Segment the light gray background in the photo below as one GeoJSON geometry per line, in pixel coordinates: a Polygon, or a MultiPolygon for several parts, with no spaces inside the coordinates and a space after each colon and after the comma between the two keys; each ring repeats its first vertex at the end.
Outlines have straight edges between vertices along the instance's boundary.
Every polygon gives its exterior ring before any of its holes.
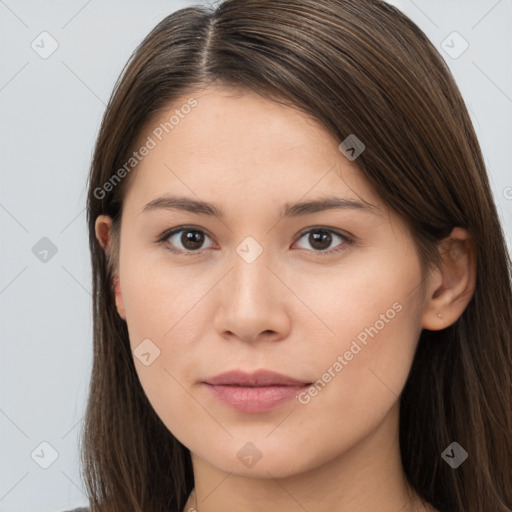
{"type": "MultiPolygon", "coordinates": [[[[0,137],[2,151],[0,161],[0,332],[2,347],[0,367],[0,512],[58,512],[87,503],[78,471],[78,434],[84,410],[92,353],[90,270],[85,214],[86,181],[92,150],[105,106],[120,70],[136,46],[157,22],[174,10],[201,2],[152,0],[66,0],[39,2],[32,0],[0,0],[0,137]],[[58,49],[45,60],[31,48],[32,42],[49,49],[49,39],[42,43],[39,35],[46,30],[58,43],[58,49]],[[48,237],[58,250],[43,263],[32,250],[42,237],[48,237]],[[49,443],[59,456],[46,470],[40,466],[52,462],[52,450],[41,442],[49,443]]],[[[402,10],[424,30],[448,63],[466,101],[480,141],[509,245],[512,233],[512,179],[510,151],[512,136],[512,0],[395,0],[391,2],[402,10]],[[443,44],[452,46],[451,53],[462,47],[449,35],[456,30],[470,45],[456,60],[443,51],[443,44]]]]}

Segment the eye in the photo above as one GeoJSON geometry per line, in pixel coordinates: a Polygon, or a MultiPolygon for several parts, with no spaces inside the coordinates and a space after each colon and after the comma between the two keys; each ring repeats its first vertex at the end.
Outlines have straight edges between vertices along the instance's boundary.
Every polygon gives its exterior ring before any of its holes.
{"type": "Polygon", "coordinates": [[[352,242],[350,237],[332,229],[322,228],[313,228],[306,231],[301,234],[299,241],[307,236],[306,241],[313,249],[311,252],[322,254],[330,254],[345,250],[352,242]],[[342,242],[335,249],[327,250],[336,239],[342,242]]]}
{"type": "Polygon", "coordinates": [[[206,238],[210,237],[202,230],[190,227],[181,228],[172,230],[165,233],[158,241],[162,243],[167,242],[167,248],[172,252],[181,254],[186,253],[197,253],[204,249],[203,245],[206,238]]]}
{"type": "MultiPolygon", "coordinates": [[[[191,227],[181,227],[165,232],[157,242],[165,245],[167,249],[176,254],[199,254],[204,248],[205,240],[211,238],[202,229],[191,227]]],[[[354,241],[349,236],[332,229],[326,228],[311,228],[300,234],[299,241],[305,238],[312,248],[309,252],[320,255],[328,255],[345,250],[354,241]],[[336,239],[340,242],[334,249],[327,250],[336,239]]],[[[306,246],[301,248],[309,249],[306,246]]]]}

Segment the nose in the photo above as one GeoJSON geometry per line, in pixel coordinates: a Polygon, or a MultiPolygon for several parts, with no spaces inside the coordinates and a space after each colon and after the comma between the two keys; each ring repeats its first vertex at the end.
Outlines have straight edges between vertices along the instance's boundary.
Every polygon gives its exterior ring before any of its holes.
{"type": "Polygon", "coordinates": [[[255,342],[259,340],[276,341],[288,337],[291,326],[289,306],[292,294],[285,286],[286,279],[279,275],[279,271],[269,260],[267,252],[263,252],[255,261],[249,263],[237,254],[234,255],[232,268],[226,277],[222,280],[218,306],[215,314],[214,327],[219,335],[224,338],[238,339],[248,342],[255,342]]]}

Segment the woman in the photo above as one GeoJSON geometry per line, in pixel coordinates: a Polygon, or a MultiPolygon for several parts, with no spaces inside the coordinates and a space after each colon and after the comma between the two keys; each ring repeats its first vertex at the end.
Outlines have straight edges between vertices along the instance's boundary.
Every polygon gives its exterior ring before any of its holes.
{"type": "Polygon", "coordinates": [[[82,446],[83,472],[92,511],[328,511],[512,511],[511,267],[479,145],[465,105],[446,64],[420,29],[396,9],[378,0],[227,0],[211,11],[198,7],[179,10],[159,23],[137,49],[115,88],[98,137],[89,180],[88,219],[93,274],[94,362],[82,446]]]}

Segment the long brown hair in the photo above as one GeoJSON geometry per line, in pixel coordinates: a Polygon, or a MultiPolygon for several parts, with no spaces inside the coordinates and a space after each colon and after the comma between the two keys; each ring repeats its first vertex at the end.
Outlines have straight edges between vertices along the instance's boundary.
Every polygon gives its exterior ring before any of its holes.
{"type": "Polygon", "coordinates": [[[114,186],[104,186],[129,159],[142,129],[151,118],[180,98],[215,81],[248,89],[275,101],[285,102],[321,122],[340,142],[353,133],[367,146],[355,163],[383,200],[409,224],[426,270],[440,262],[437,243],[457,225],[471,231],[477,249],[477,283],[473,297],[459,320],[442,331],[422,331],[411,371],[400,399],[400,444],[404,473],[417,494],[443,512],[510,512],[512,508],[512,303],[511,264],[487,176],[481,150],[466,107],[448,67],[423,32],[399,10],[379,0],[226,0],[215,9],[198,6],[182,9],[163,19],[136,49],[115,86],[100,129],[90,172],[87,210],[92,267],[94,355],[86,417],[82,432],[82,472],[93,511],[181,511],[194,484],[189,450],[171,434],[153,410],[139,382],[132,357],[126,324],[117,314],[111,280],[116,267],[123,194],[135,169],[114,186]],[[113,217],[112,254],[106,254],[95,237],[95,220],[100,213],[113,217]],[[455,440],[468,452],[468,460],[454,470],[442,459],[441,454],[455,440]]]}

